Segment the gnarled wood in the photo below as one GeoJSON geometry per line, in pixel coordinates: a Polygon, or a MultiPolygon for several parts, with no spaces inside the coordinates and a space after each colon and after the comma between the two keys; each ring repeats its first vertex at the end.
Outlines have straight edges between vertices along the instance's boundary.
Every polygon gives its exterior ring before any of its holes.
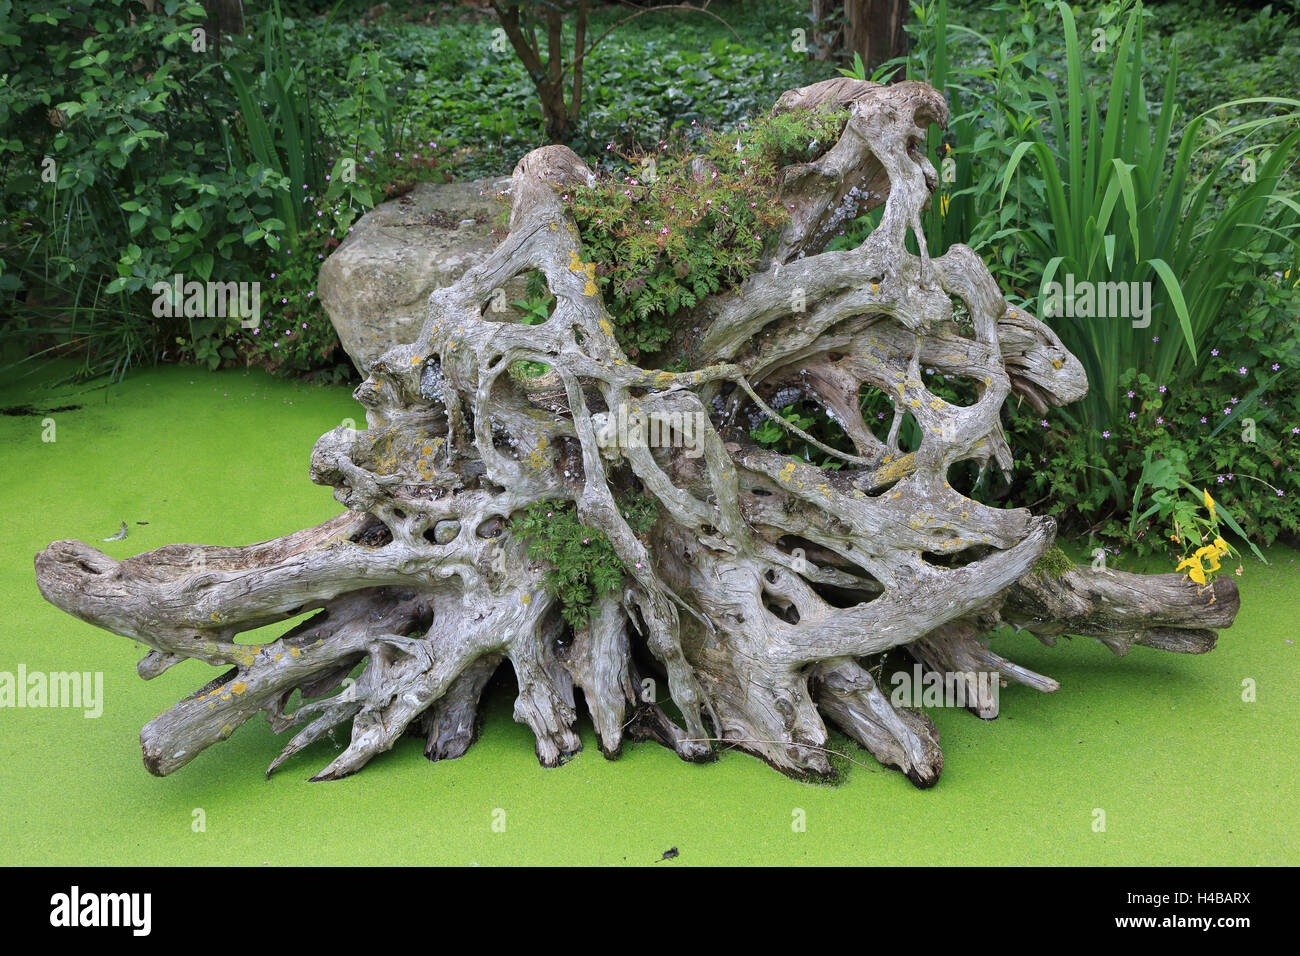
{"type": "Polygon", "coordinates": [[[1011,466],[999,410],[1014,391],[1041,410],[1080,399],[1087,385],[1081,366],[1048,327],[1005,300],[976,253],[959,244],[931,261],[919,218],[937,179],[921,147],[928,124],[946,122],[944,98],[922,83],[884,87],[843,78],[784,94],[777,109],[802,109],[831,100],[850,109],[842,135],[816,160],[784,171],[780,199],[792,212],[763,269],[694,309],[701,329],[693,368],[680,374],[635,366],[621,349],[560,192],[595,178],[567,147],[548,146],[525,155],[513,172],[509,236],[453,285],[433,291],[419,337],[380,356],[355,396],[367,409],[367,429],[337,428],[318,439],[310,460],[311,480],[331,487],[348,512],[322,526],[240,549],[174,545],[118,563],[81,542],[57,541],[35,558],[44,597],[83,620],[150,645],[139,672],[148,679],[185,657],[227,668],[223,675],[148,724],[141,737],[149,770],[169,774],[258,712],[294,736],[268,771],[338,727],[350,726],[351,741],[314,780],[350,775],[408,731],[421,735],[430,760],[459,757],[473,743],[480,697],[491,675],[508,660],[519,686],[514,718],[534,731],[539,761],[551,767],[580,749],[578,689],[606,756],[617,756],[625,738],[658,740],[688,760],[709,760],[722,739],[791,774],[828,774],[826,718],[921,787],[937,781],[944,760],[931,722],[892,703],[859,661],[902,646],[932,669],[1055,690],[1056,683],[993,654],[978,637],[1005,620],[1050,641],[1063,632],[1096,636],[1122,655],[1134,644],[1179,651],[1207,651],[1239,605],[1229,580],[1202,591],[1178,576],[1145,577],[1077,569],[1057,579],[1032,571],[1056,534],[1053,520],[973,502],[947,484],[949,468],[965,460],[1011,466]],[[600,598],[588,625],[571,629],[510,525],[511,516],[539,501],[571,502],[583,523],[606,536],[626,571],[621,589],[600,598]],[[748,430],[797,396],[819,404],[841,424],[855,448],[833,472],[755,445],[748,430]],[[500,321],[485,305],[496,289],[537,269],[556,298],[552,316],[535,327],[500,321]],[[880,224],[856,250],[822,252],[839,223],[883,203],[880,224]],[[895,415],[883,440],[863,420],[858,396],[865,385],[891,396],[895,415]],[[655,499],[660,517],[648,534],[633,533],[617,502],[630,489],[655,499]],[[970,406],[952,405],[926,388],[922,367],[967,380],[977,396],[970,406]],[[273,643],[239,644],[237,634],[313,611],[315,615],[273,643]],[[631,412],[670,428],[655,448],[620,426],[631,412]],[[516,361],[544,362],[552,371],[529,385],[508,374],[516,361]],[[897,441],[905,414],[921,427],[921,446],[905,453],[897,441]],[[954,322],[954,303],[961,303],[974,334],[954,322]],[[910,230],[922,255],[905,251],[910,230]]]}

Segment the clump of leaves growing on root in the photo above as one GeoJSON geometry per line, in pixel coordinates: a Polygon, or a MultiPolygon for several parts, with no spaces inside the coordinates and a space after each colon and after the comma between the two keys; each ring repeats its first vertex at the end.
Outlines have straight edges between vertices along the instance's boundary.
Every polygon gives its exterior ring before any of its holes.
{"type": "MultiPolygon", "coordinates": [[[[617,592],[624,582],[627,569],[604,533],[582,524],[570,502],[542,501],[531,505],[511,519],[511,532],[526,542],[529,559],[543,562],[547,567],[544,577],[545,590],[558,602],[564,620],[574,628],[586,626],[598,600],[617,592]]],[[[647,533],[658,518],[658,504],[651,498],[632,491],[618,501],[619,510],[636,535],[647,533]]]]}
{"type": "Polygon", "coordinates": [[[1076,567],[1075,562],[1059,547],[1054,545],[1045,552],[1032,569],[1033,573],[1044,574],[1053,578],[1060,578],[1076,567]]]}
{"type": "Polygon", "coordinates": [[[788,210],[774,199],[779,190],[778,174],[783,166],[817,157],[834,143],[848,115],[844,109],[824,108],[760,117],[735,133],[707,132],[693,139],[685,134],[659,143],[654,152],[620,155],[627,164],[619,173],[605,173],[594,186],[577,188],[564,195],[579,228],[584,250],[594,261],[595,278],[613,320],[615,337],[632,359],[661,351],[673,336],[675,316],[708,295],[739,284],[755,270],[766,247],[788,219],[788,210]]]}

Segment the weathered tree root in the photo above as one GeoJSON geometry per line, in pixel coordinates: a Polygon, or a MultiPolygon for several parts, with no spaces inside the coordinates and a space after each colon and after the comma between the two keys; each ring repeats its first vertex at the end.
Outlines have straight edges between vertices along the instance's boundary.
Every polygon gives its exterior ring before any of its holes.
{"type": "Polygon", "coordinates": [[[1005,621],[1051,642],[1063,632],[1096,636],[1122,655],[1134,644],[1184,652],[1208,651],[1239,606],[1230,580],[1202,589],[1175,575],[1147,577],[1078,568],[1057,579],[1033,570],[1056,534],[1052,519],[982,505],[956,492],[945,479],[957,461],[1012,463],[998,413],[1013,390],[1039,409],[1077,400],[1087,391],[1082,367],[1045,325],[1005,301],[976,253],[960,244],[934,260],[905,251],[907,231],[926,249],[919,218],[937,178],[921,147],[928,124],[947,122],[943,97],[921,83],[881,86],[842,78],[784,94],[777,109],[801,109],[832,100],[851,110],[840,140],[814,162],[785,169],[780,198],[792,215],[764,267],[738,288],[701,302],[689,319],[701,329],[693,370],[677,374],[636,367],[620,348],[560,192],[593,176],[567,147],[543,147],[523,157],[512,176],[510,233],[493,254],[432,296],[418,340],[389,350],[355,393],[367,410],[367,430],[337,428],[319,439],[311,457],[311,479],[331,487],[348,512],[318,527],[240,549],[175,545],[119,562],[77,541],[57,541],[35,558],[42,595],[80,619],[150,645],[138,671],[147,679],[190,657],[228,670],[147,725],[141,735],[147,769],[167,775],[261,711],[278,731],[297,731],[268,771],[342,724],[351,726],[351,741],[313,780],[351,775],[407,732],[420,734],[430,760],[458,758],[473,743],[481,694],[494,671],[508,660],[519,685],[514,718],[534,731],[539,761],[552,767],[579,750],[577,688],[607,757],[618,756],[625,738],[657,740],[689,761],[712,758],[711,740],[726,739],[789,774],[828,774],[826,718],[921,787],[936,782],[944,761],[933,723],[893,704],[859,661],[904,646],[928,667],[969,680],[982,673],[1051,692],[1057,685],[990,652],[978,637],[1005,621]],[[628,571],[621,592],[601,599],[587,627],[570,628],[508,523],[512,514],[538,501],[573,502],[583,523],[605,534],[628,571]],[[855,447],[840,471],[825,470],[753,444],[747,430],[794,396],[818,403],[839,421],[855,447]],[[510,279],[535,269],[543,273],[557,304],[546,323],[530,327],[496,321],[485,303],[510,279]],[[608,426],[631,410],[679,432],[697,420],[699,444],[669,441],[653,448],[608,426]],[[881,223],[857,250],[822,252],[841,223],[883,203],[881,223]],[[657,500],[660,519],[647,535],[632,533],[615,495],[631,488],[657,500]],[[884,441],[864,422],[858,398],[866,385],[891,397],[895,416],[884,441]],[[921,367],[970,382],[978,396],[971,406],[950,405],[925,387],[921,367]],[[521,359],[548,364],[561,392],[545,401],[507,373],[521,359]],[[238,644],[239,633],[316,612],[273,643],[238,644]],[[899,449],[900,422],[910,414],[925,437],[911,453],[899,449]],[[973,336],[954,321],[954,299],[964,308],[973,336]]]}

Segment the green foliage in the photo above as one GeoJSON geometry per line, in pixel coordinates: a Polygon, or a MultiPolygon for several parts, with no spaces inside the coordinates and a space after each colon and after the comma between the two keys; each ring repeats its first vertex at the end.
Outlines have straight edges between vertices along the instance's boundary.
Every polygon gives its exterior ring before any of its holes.
{"type": "Polygon", "coordinates": [[[343,381],[352,375],[347,359],[340,355],[337,335],[316,296],[314,287],[323,258],[340,241],[333,234],[337,229],[333,221],[322,218],[308,225],[294,245],[280,251],[269,259],[267,277],[263,282],[263,313],[260,327],[250,330],[238,329],[235,344],[239,355],[272,371],[304,373],[313,372],[328,380],[343,381]]]}
{"type": "Polygon", "coordinates": [[[1045,552],[1032,569],[1033,573],[1044,574],[1054,578],[1059,578],[1076,567],[1075,562],[1060,548],[1054,545],[1045,552]]]}
{"type": "MultiPolygon", "coordinates": [[[[612,140],[626,148],[637,142],[652,143],[667,138],[673,130],[702,126],[733,129],[748,116],[767,110],[783,91],[826,78],[826,65],[789,48],[790,29],[808,27],[806,12],[786,3],[768,1],[729,5],[719,12],[740,35],[739,41],[715,20],[696,14],[674,13],[652,14],[621,26],[595,51],[587,64],[588,92],[575,146],[583,154],[597,152],[612,140]]],[[[592,29],[602,29],[602,17],[611,22],[625,15],[613,5],[593,18],[592,29]]]]}
{"type": "Polygon", "coordinates": [[[631,357],[659,352],[674,334],[673,317],[708,295],[741,283],[752,271],[768,241],[789,216],[786,210],[770,202],[777,189],[776,174],[784,163],[811,158],[831,144],[846,120],[845,111],[822,110],[762,117],[746,125],[739,134],[705,133],[700,151],[681,136],[662,142],[653,154],[628,154],[621,175],[607,174],[593,187],[579,187],[565,197],[578,225],[585,252],[595,260],[594,278],[610,311],[618,340],[631,357]]]}
{"type": "Polygon", "coordinates": [[[842,75],[853,79],[864,80],[869,79],[865,65],[859,52],[854,52],[853,66],[849,68],[838,68],[837,72],[842,75]]]}
{"type": "Polygon", "coordinates": [[[34,0],[19,17],[9,0],[0,0],[0,169],[4,174],[0,228],[0,304],[8,318],[0,335],[11,356],[74,351],[83,358],[82,375],[122,374],[134,364],[171,356],[213,367],[222,362],[256,363],[298,371],[324,369],[338,375],[337,338],[311,292],[320,263],[361,212],[416,180],[439,175],[443,162],[439,150],[392,151],[390,103],[375,73],[379,58],[373,46],[350,50],[340,75],[320,72],[332,95],[316,84],[315,58],[300,55],[311,34],[274,4],[248,26],[250,37],[196,36],[207,15],[198,3],[169,0],[152,12],[134,0],[107,7],[89,0],[34,0]],[[233,317],[155,317],[152,288],[179,273],[187,280],[260,283],[271,327],[249,332],[233,317]]]}
{"type": "Polygon", "coordinates": [[[525,325],[540,325],[548,319],[554,308],[554,297],[548,293],[539,295],[530,295],[527,299],[514,301],[510,303],[523,313],[520,322],[525,325]]]}
{"type": "MultiPolygon", "coordinates": [[[[611,141],[626,149],[668,137],[673,130],[697,124],[733,127],[748,115],[767,108],[782,91],[824,78],[826,66],[774,39],[789,38],[791,28],[807,26],[806,16],[775,0],[730,5],[722,14],[739,35],[738,39],[711,17],[677,11],[654,13],[622,24],[585,58],[583,106],[570,143],[581,155],[596,155],[611,141]]],[[[500,174],[518,156],[546,141],[538,95],[510,44],[493,43],[496,18],[463,6],[439,11],[433,22],[413,22],[403,9],[378,18],[337,14],[329,20],[313,19],[309,43],[327,101],[335,102],[341,80],[332,64],[345,63],[360,45],[377,44],[379,66],[373,73],[388,93],[395,141],[437,141],[457,154],[459,178],[500,174]]],[[[588,30],[588,44],[628,14],[617,5],[593,5],[588,30]]],[[[572,23],[565,24],[564,49],[573,50],[572,23]]],[[[335,108],[340,125],[348,117],[335,108]]]]}
{"type": "MultiPolygon", "coordinates": [[[[797,457],[826,469],[835,470],[841,469],[846,462],[827,454],[769,418],[765,418],[758,426],[750,430],[750,437],[762,446],[772,448],[785,455],[797,457]]],[[[806,402],[799,402],[780,409],[778,413],[784,420],[810,434],[828,446],[854,454],[854,449],[840,426],[828,417],[820,407],[806,402]]]]}
{"type": "MultiPolygon", "coordinates": [[[[540,272],[530,273],[528,284],[528,298],[510,302],[514,307],[522,312],[521,324],[536,325],[545,322],[554,310],[555,298],[545,290],[544,278],[540,272]]],[[[510,374],[517,378],[532,378],[546,373],[550,368],[549,364],[528,360],[522,360],[511,363],[510,374]]]]}
{"type": "MultiPolygon", "coordinates": [[[[613,594],[622,586],[628,571],[604,533],[581,524],[572,503],[537,502],[512,518],[510,532],[526,542],[529,558],[547,564],[544,580],[546,590],[559,604],[564,619],[574,628],[585,626],[600,599],[613,594]]],[[[644,535],[657,521],[657,505],[652,498],[632,493],[619,502],[620,511],[634,534],[644,535]]]]}
{"type": "Polygon", "coordinates": [[[307,215],[297,189],[301,187],[318,192],[324,188],[326,172],[318,119],[313,108],[313,91],[309,88],[310,74],[303,65],[293,62],[288,55],[284,26],[276,1],[262,19],[263,57],[260,87],[254,88],[237,68],[227,70],[229,82],[237,94],[244,136],[231,139],[234,163],[241,168],[252,162],[276,174],[283,187],[275,192],[276,225],[269,227],[280,233],[267,238],[273,251],[285,240],[291,245],[297,242],[299,231],[307,225],[307,215]]]}
{"type": "MultiPolygon", "coordinates": [[[[750,431],[750,436],[758,443],[766,447],[772,447],[781,443],[783,438],[789,433],[778,424],[770,419],[764,419],[760,425],[750,431]]],[[[781,409],[779,413],[784,419],[797,427],[806,430],[813,425],[813,418],[800,416],[795,411],[793,405],[781,409]]]]}
{"type": "MultiPolygon", "coordinates": [[[[1296,62],[1300,57],[1300,7],[1292,0],[1265,5],[1261,10],[1242,10],[1223,5],[1188,0],[1155,5],[1148,27],[1176,41],[1182,61],[1196,64],[1196,69],[1180,72],[1177,95],[1186,115],[1199,115],[1221,101],[1225,90],[1231,90],[1236,98],[1252,98],[1295,89],[1296,62]],[[1287,3],[1291,8],[1289,19],[1283,8],[1287,3]]],[[[1158,76],[1163,72],[1158,49],[1152,64],[1158,76]]]]}
{"type": "Polygon", "coordinates": [[[80,348],[88,374],[109,371],[120,374],[133,364],[152,359],[162,333],[149,311],[149,299],[134,294],[177,271],[206,280],[276,227],[271,201],[282,180],[269,169],[234,167],[225,155],[231,136],[222,123],[235,107],[215,54],[194,53],[192,32],[207,16],[199,3],[170,1],[155,15],[135,1],[109,6],[88,0],[32,0],[20,13],[9,0],[0,0],[0,163],[3,182],[0,245],[5,262],[0,301],[8,318],[5,339],[21,339],[25,350],[80,348]]]}
{"type": "Polygon", "coordinates": [[[267,32],[265,70],[257,72],[253,59],[193,33],[207,17],[200,4],[170,0],[157,14],[132,1],[110,8],[86,0],[56,4],[38,0],[27,20],[16,19],[7,0],[0,5],[4,84],[0,86],[0,119],[11,134],[3,146],[5,214],[0,236],[7,265],[2,293],[11,316],[4,337],[26,339],[24,352],[75,349],[84,356],[83,374],[121,373],[179,341],[181,353],[210,366],[232,357],[237,318],[160,319],[153,316],[153,286],[180,272],[188,281],[258,281],[259,263],[301,228],[292,188],[310,179],[319,184],[318,150],[306,92],[299,90],[300,72],[271,61],[281,45],[267,32]]]}
{"type": "MultiPolygon", "coordinates": [[[[1176,47],[1144,39],[1149,12],[1133,2],[1107,3],[1088,24],[1103,35],[1080,36],[1070,9],[1062,4],[998,3],[980,15],[992,18],[988,35],[948,22],[947,2],[914,3],[916,47],[909,75],[946,89],[953,115],[945,142],[932,129],[930,155],[942,157],[940,192],[924,224],[932,255],[965,240],[987,257],[999,282],[1034,308],[1044,284],[1069,272],[1079,281],[1151,281],[1156,295],[1154,330],[1145,336],[1120,324],[1061,319],[1058,331],[1099,383],[1110,387],[1121,369],[1112,359],[1116,351],[1160,363],[1162,375],[1176,362],[1191,362],[1185,348],[1225,304],[1222,250],[1248,246],[1258,251],[1291,241],[1299,210],[1282,180],[1296,153],[1297,101],[1275,97],[1241,97],[1214,107],[1180,129],[1179,91],[1185,87],[1176,47]],[[1244,160],[1259,165],[1253,181],[1238,175],[1244,160]],[[1279,140],[1272,152],[1259,136],[1272,133],[1279,140]],[[949,69],[949,58],[969,64],[949,69]],[[1066,103],[1056,91],[1065,81],[1066,103]],[[1158,104],[1148,103],[1153,84],[1158,104]]],[[[1088,414],[1108,425],[1115,407],[1095,396],[1088,414]]]]}
{"type": "MultiPolygon", "coordinates": [[[[946,137],[932,130],[929,153],[940,161],[940,190],[924,222],[931,255],[965,240],[986,258],[1001,287],[1042,317],[1086,367],[1091,388],[1084,402],[1054,412],[1050,424],[1011,407],[1012,444],[1023,453],[1009,499],[1048,506],[1072,531],[1087,531],[1111,545],[1131,544],[1130,519],[1152,508],[1148,493],[1134,513],[1133,489],[1142,481],[1144,448],[1156,442],[1155,460],[1177,461],[1180,448],[1196,475],[1212,460],[1211,480],[1235,486],[1228,505],[1253,540],[1268,541],[1294,527],[1286,461],[1279,448],[1213,440],[1214,407],[1225,384],[1213,379],[1226,338],[1253,334],[1254,346],[1239,350],[1234,368],[1259,369],[1264,326],[1276,328],[1280,290],[1259,263],[1281,272],[1296,264],[1300,209],[1295,200],[1294,171],[1300,144],[1300,101],[1266,95],[1295,86],[1272,68],[1272,58],[1248,47],[1237,19],[1204,9],[1191,17],[1185,5],[1164,5],[1157,16],[1130,0],[1106,3],[1080,27],[1064,3],[1002,2],[985,7],[934,0],[915,4],[910,76],[945,88],[953,114],[946,137]],[[1129,319],[1044,315],[1046,286],[1069,273],[1078,282],[1151,282],[1152,326],[1134,329],[1129,319]],[[1229,86],[1202,65],[1207,57],[1225,68],[1259,57],[1276,83],[1248,83],[1237,98],[1215,106],[1229,86]],[[1179,405],[1132,419],[1126,373],[1165,385],[1179,405]],[[1182,44],[1196,51],[1197,70],[1180,70],[1182,44]],[[1177,34],[1178,44],[1161,41],[1158,31],[1177,34]],[[1136,431],[1144,421],[1154,427],[1152,435],[1136,431]]],[[[1279,356],[1278,380],[1256,400],[1281,413],[1292,361],[1279,356]]],[[[1149,551],[1162,537],[1145,533],[1148,523],[1168,523],[1174,511],[1165,507],[1133,527],[1138,551],[1149,551]]],[[[864,216],[835,245],[857,245],[876,221],[864,216]]],[[[1284,52],[1300,35],[1294,27],[1279,41],[1284,52]]]]}
{"type": "Polygon", "coordinates": [[[1188,182],[1191,163],[1208,145],[1272,126],[1296,123],[1300,101],[1275,98],[1272,102],[1293,112],[1212,132],[1203,114],[1184,127],[1173,168],[1165,166],[1177,110],[1174,97],[1178,60],[1172,59],[1159,112],[1149,110],[1142,83],[1142,28],[1140,3],[1129,16],[1117,48],[1103,118],[1098,95],[1083,73],[1073,15],[1061,4],[1069,61],[1066,110],[1051,87],[1045,88],[1054,142],[1036,125],[1031,138],[1018,146],[1002,177],[1003,189],[1010,183],[1020,157],[1031,151],[1046,186],[1046,217],[1017,233],[1042,266],[1037,305],[1042,310],[1044,288],[1058,275],[1072,274],[1076,281],[1150,283],[1154,288],[1151,329],[1136,329],[1124,316],[1108,319],[1060,317],[1053,321],[1064,341],[1085,365],[1093,389],[1079,412],[1101,427],[1116,422],[1116,383],[1124,362],[1133,362],[1165,380],[1178,368],[1185,375],[1197,359],[1197,343],[1204,339],[1239,290],[1225,281],[1234,250],[1264,250],[1294,243],[1300,209],[1278,185],[1296,156],[1300,130],[1285,135],[1260,164],[1253,182],[1242,182],[1231,168],[1256,150],[1246,145],[1216,157],[1197,183],[1188,182]]]}
{"type": "MultiPolygon", "coordinates": [[[[1185,452],[1179,447],[1170,448],[1165,457],[1155,457],[1153,448],[1147,449],[1138,483],[1133,495],[1133,510],[1130,520],[1130,538],[1134,535],[1139,524],[1151,518],[1161,528],[1172,529],[1167,539],[1178,549],[1177,570],[1189,568],[1188,575],[1198,584],[1205,585],[1210,575],[1218,571],[1220,558],[1236,552],[1221,536],[1220,519],[1239,534],[1243,533],[1237,520],[1203,488],[1199,490],[1187,481],[1190,471],[1185,452]],[[1140,504],[1149,498],[1151,505],[1139,513],[1140,504]],[[1201,561],[1207,561],[1210,567],[1203,566],[1201,561]],[[1191,557],[1185,552],[1195,550],[1191,557]]],[[[1251,544],[1256,556],[1265,560],[1258,548],[1251,544]]]]}
{"type": "Polygon", "coordinates": [[[1129,547],[1139,555],[1171,551],[1170,534],[1177,545],[1191,539],[1202,488],[1210,490],[1229,529],[1250,542],[1268,545],[1282,535],[1300,532],[1300,332],[1293,318],[1300,309],[1300,292],[1293,272],[1257,274],[1260,265],[1238,255],[1229,280],[1255,290],[1240,318],[1220,323],[1206,343],[1208,354],[1195,376],[1165,381],[1131,368],[1122,375],[1118,387],[1119,419],[1111,429],[1087,425],[1098,446],[1094,451],[1077,427],[1065,421],[1013,416],[1011,444],[1030,453],[1017,458],[1015,499],[1029,501],[1047,498],[1046,512],[1061,516],[1070,530],[1090,532],[1108,547],[1129,547]]]}

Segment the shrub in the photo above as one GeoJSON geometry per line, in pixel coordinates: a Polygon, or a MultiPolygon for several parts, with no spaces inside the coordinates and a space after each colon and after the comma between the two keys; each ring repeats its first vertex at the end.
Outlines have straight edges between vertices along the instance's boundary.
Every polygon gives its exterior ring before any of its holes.
{"type": "Polygon", "coordinates": [[[0,4],[0,125],[0,168],[5,180],[0,196],[0,301],[8,318],[2,333],[8,352],[27,354],[74,350],[84,357],[83,374],[120,373],[165,353],[212,367],[236,360],[301,371],[332,367],[336,337],[310,292],[321,261],[361,213],[385,195],[410,186],[396,181],[432,171],[388,152],[389,108],[373,47],[351,53],[332,109],[314,85],[314,71],[294,55],[295,23],[281,16],[276,2],[256,21],[254,38],[198,35],[207,15],[198,2],[167,0],[154,12],[135,0],[109,6],[89,0],[34,0],[19,17],[9,0],[0,4]],[[238,316],[157,316],[152,307],[154,285],[180,274],[190,280],[260,283],[275,336],[241,329],[238,316]],[[323,127],[326,114],[336,130],[351,129],[335,149],[323,127]]]}
{"type": "Polygon", "coordinates": [[[1085,425],[1097,448],[1091,447],[1078,427],[1060,419],[1019,416],[1012,420],[1011,443],[1026,452],[1018,456],[1012,499],[1028,502],[1051,498],[1046,512],[1064,517],[1069,530],[1092,535],[1109,547],[1127,545],[1140,555],[1170,550],[1168,539],[1186,506],[1174,507],[1168,493],[1187,486],[1210,490],[1233,530],[1264,546],[1300,530],[1300,331],[1293,318],[1300,309],[1300,290],[1295,273],[1260,271],[1260,264],[1238,255],[1230,280],[1255,290],[1239,317],[1218,323],[1206,343],[1209,355],[1195,376],[1165,380],[1130,367],[1121,377],[1116,399],[1121,411],[1115,426],[1085,425]]]}
{"type": "Polygon", "coordinates": [[[265,245],[267,234],[283,226],[273,217],[272,198],[284,181],[270,169],[233,163],[235,98],[222,79],[218,51],[196,52],[193,32],[207,16],[198,3],[169,0],[156,15],[134,0],[113,6],[82,0],[31,0],[20,14],[8,0],[0,2],[0,110],[0,172],[3,176],[0,243],[5,265],[1,293],[9,320],[6,336],[83,349],[87,371],[121,371],[140,360],[150,360],[166,333],[185,327],[159,328],[140,292],[178,271],[203,280],[231,271],[228,262],[248,259],[248,246],[265,245]]]}
{"type": "MultiPolygon", "coordinates": [[[[539,502],[530,506],[511,520],[511,532],[527,543],[529,558],[547,564],[544,580],[545,589],[559,603],[564,619],[574,628],[585,626],[600,599],[616,592],[626,578],[627,570],[604,533],[583,525],[570,502],[539,502]]],[[[634,533],[640,535],[648,531],[657,519],[657,505],[653,499],[631,492],[619,504],[620,511],[634,533]]]]}

